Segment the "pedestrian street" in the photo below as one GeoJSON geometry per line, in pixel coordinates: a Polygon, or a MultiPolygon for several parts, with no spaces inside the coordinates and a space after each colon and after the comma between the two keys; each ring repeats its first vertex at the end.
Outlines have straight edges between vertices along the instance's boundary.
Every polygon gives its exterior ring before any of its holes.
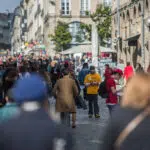
{"type": "MultiPolygon", "coordinates": [[[[95,119],[95,117],[94,117],[91,119],[88,118],[88,110],[78,109],[77,110],[77,119],[76,123],[77,125],[76,129],[72,129],[75,139],[76,143],[75,144],[75,149],[82,150],[90,150],[99,149],[100,145],[103,141],[102,139],[103,133],[107,125],[109,119],[109,115],[108,108],[107,108],[105,103],[105,99],[103,99],[99,97],[99,101],[100,115],[101,116],[100,119],[95,119]]],[[[54,99],[52,99],[51,108],[52,110],[54,106],[54,99]]]]}

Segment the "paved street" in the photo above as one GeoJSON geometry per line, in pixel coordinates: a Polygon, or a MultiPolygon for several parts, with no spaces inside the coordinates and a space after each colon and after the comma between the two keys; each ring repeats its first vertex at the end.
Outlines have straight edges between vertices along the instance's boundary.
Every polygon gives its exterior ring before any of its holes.
{"type": "Polygon", "coordinates": [[[96,118],[90,119],[88,117],[88,111],[82,110],[78,110],[77,117],[77,128],[73,131],[75,135],[76,139],[76,148],[74,149],[80,150],[84,150],[82,149],[89,150],[98,150],[100,145],[102,142],[102,133],[104,130],[108,121],[109,117],[108,110],[105,103],[105,100],[101,99],[99,99],[100,112],[101,118],[99,119],[94,119],[96,118]]]}
{"type": "MultiPolygon", "coordinates": [[[[75,150],[98,150],[102,141],[102,134],[105,128],[109,118],[109,115],[108,110],[106,106],[105,101],[104,99],[99,98],[100,113],[101,117],[100,119],[95,119],[94,117],[91,119],[88,118],[88,110],[84,110],[80,109],[77,110],[77,128],[75,129],[73,129],[73,131],[76,141],[75,146],[75,150]]],[[[53,99],[50,100],[52,105],[50,106],[54,106],[55,100],[51,100],[53,99]]]]}

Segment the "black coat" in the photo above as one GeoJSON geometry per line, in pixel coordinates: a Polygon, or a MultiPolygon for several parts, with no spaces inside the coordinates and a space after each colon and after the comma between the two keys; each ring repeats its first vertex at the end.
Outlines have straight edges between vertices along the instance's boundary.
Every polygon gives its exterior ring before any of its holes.
{"type": "MultiPolygon", "coordinates": [[[[116,112],[114,112],[113,116],[104,136],[104,141],[100,149],[103,150],[115,150],[114,145],[114,144],[117,139],[119,135],[130,122],[131,121],[140,113],[141,113],[141,110],[139,111],[131,109],[123,109],[117,108],[116,112]]],[[[122,144],[120,148],[120,150],[150,150],[150,116],[146,118],[145,119],[145,120],[137,126],[137,128],[131,132],[122,144]]]]}
{"type": "Polygon", "coordinates": [[[69,131],[63,127],[53,122],[50,118],[44,111],[45,110],[40,110],[36,112],[26,112],[22,114],[18,118],[11,120],[6,123],[2,124],[0,127],[0,150],[54,150],[53,146],[54,147],[57,146],[58,142],[61,146],[65,145],[65,150],[71,150],[72,148],[72,137],[69,131]]]}

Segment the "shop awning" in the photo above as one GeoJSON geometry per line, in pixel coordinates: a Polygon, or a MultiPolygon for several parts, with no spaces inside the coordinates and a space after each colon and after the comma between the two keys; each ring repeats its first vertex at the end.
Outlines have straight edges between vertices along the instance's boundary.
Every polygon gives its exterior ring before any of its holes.
{"type": "Polygon", "coordinates": [[[138,40],[141,34],[137,34],[135,35],[130,37],[124,40],[127,41],[134,41],[138,40]]]}

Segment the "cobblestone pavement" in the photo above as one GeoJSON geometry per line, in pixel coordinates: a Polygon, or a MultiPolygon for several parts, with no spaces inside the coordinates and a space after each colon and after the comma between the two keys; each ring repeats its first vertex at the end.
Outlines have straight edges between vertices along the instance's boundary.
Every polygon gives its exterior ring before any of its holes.
{"type": "Polygon", "coordinates": [[[88,116],[88,110],[82,110],[78,109],[77,112],[77,128],[73,130],[76,140],[76,144],[75,149],[78,150],[100,150],[100,145],[103,141],[102,140],[102,135],[103,131],[104,131],[109,119],[109,115],[108,110],[106,106],[105,101],[104,99],[99,98],[99,102],[100,112],[101,118],[99,119],[94,119],[96,118],[89,119],[88,116]]]}
{"type": "MultiPolygon", "coordinates": [[[[75,146],[75,150],[100,150],[100,145],[103,141],[102,135],[104,131],[109,119],[109,115],[108,110],[106,106],[105,101],[104,99],[99,98],[99,102],[100,114],[101,118],[99,119],[95,119],[94,117],[91,119],[88,118],[88,110],[77,109],[77,128],[72,130],[76,141],[75,146]]],[[[59,119],[58,115],[56,118],[57,119],[59,119]]],[[[52,105],[54,106],[54,102],[52,105]]]]}

